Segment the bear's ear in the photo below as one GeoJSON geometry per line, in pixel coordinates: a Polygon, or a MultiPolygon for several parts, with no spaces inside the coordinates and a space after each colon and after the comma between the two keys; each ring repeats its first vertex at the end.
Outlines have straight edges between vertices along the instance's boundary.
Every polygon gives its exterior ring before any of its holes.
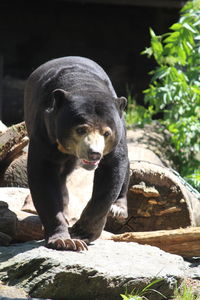
{"type": "Polygon", "coordinates": [[[46,113],[51,113],[56,112],[65,102],[66,104],[69,94],[69,93],[61,89],[55,89],[52,93],[51,97],[51,101],[52,102],[48,103],[48,107],[45,109],[46,113]]]}
{"type": "Polygon", "coordinates": [[[124,97],[118,97],[120,98],[116,98],[115,101],[116,104],[120,114],[121,117],[122,115],[122,113],[125,109],[127,105],[127,99],[124,97]]]}
{"type": "Polygon", "coordinates": [[[70,93],[62,89],[56,89],[52,92],[54,101],[53,100],[53,105],[55,109],[58,109],[68,100],[69,96],[70,93]]]}

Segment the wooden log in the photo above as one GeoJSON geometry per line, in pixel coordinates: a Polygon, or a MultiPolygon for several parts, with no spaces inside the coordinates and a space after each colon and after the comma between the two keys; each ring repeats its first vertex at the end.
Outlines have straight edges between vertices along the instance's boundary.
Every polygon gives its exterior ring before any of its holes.
{"type": "Polygon", "coordinates": [[[131,162],[131,171],[130,184],[127,196],[128,200],[128,219],[122,224],[109,218],[105,229],[114,233],[135,232],[172,229],[191,226],[200,226],[200,194],[185,182],[177,173],[170,169],[147,161],[136,161],[131,162]]]}
{"type": "Polygon", "coordinates": [[[12,161],[5,171],[0,181],[0,186],[9,187],[17,187],[28,188],[27,171],[27,153],[24,153],[12,161]]]}
{"type": "Polygon", "coordinates": [[[173,164],[169,159],[173,150],[169,145],[169,134],[160,134],[154,126],[149,126],[143,129],[135,129],[132,131],[128,131],[128,142],[129,156],[131,161],[130,180],[129,189],[127,194],[128,204],[128,217],[126,221],[122,223],[109,217],[105,229],[114,233],[135,232],[158,230],[174,229],[182,227],[195,226],[200,226],[200,193],[196,191],[182,179],[178,173],[172,169],[173,164]]]}
{"type": "MultiPolygon", "coordinates": [[[[171,169],[172,163],[167,157],[171,155],[172,149],[168,146],[169,140],[169,134],[164,132],[160,133],[159,128],[152,126],[136,129],[132,131],[128,131],[128,141],[129,157],[131,161],[131,173],[129,189],[127,196],[128,198],[128,218],[122,222],[119,220],[109,217],[106,226],[106,230],[115,233],[159,230],[172,229],[191,226],[200,226],[200,194],[192,190],[180,176],[171,169]]],[[[78,218],[86,203],[91,196],[93,177],[93,172],[89,172],[79,169],[74,171],[68,180],[67,185],[69,189],[70,199],[77,204],[74,210],[74,222],[78,218]]],[[[4,174],[3,182],[2,186],[16,186],[27,187],[26,160],[26,155],[22,155],[11,163],[4,174]]]]}
{"type": "Polygon", "coordinates": [[[130,232],[117,235],[113,235],[109,238],[117,242],[136,242],[140,244],[146,244],[158,247],[163,250],[170,253],[180,255],[184,257],[200,257],[200,227],[190,227],[188,228],[183,228],[171,230],[152,231],[146,232],[130,232]]]}
{"type": "Polygon", "coordinates": [[[26,125],[25,127],[25,122],[21,122],[20,124],[14,125],[10,127],[4,132],[0,134],[0,162],[1,162],[6,159],[10,161],[13,160],[12,157],[16,157],[17,153],[18,153],[28,144],[28,140],[23,138],[27,136],[26,125]]]}
{"type": "Polygon", "coordinates": [[[0,133],[0,186],[2,186],[6,185],[4,178],[4,174],[6,170],[12,161],[17,158],[23,154],[23,149],[28,143],[27,133],[25,125],[25,123],[23,122],[12,126],[0,133]]]}
{"type": "MultiPolygon", "coordinates": [[[[187,228],[169,230],[142,232],[127,232],[123,234],[114,235],[111,233],[104,231],[101,236],[101,239],[109,239],[120,242],[136,242],[142,244],[147,244],[152,246],[156,246],[165,251],[187,257],[200,256],[200,227],[191,227],[187,228]]],[[[3,207],[7,209],[12,210],[16,220],[15,232],[14,230],[9,231],[9,235],[12,236],[12,240],[23,242],[26,241],[43,239],[43,229],[39,217],[31,213],[20,211],[25,199],[29,193],[29,189],[5,188],[1,188],[0,191],[1,197],[5,203],[1,202],[3,207]]],[[[78,200],[74,199],[74,209],[79,204],[78,200]]],[[[70,221],[71,226],[74,221],[70,221]]],[[[11,222],[15,221],[10,219],[11,222]]],[[[0,220],[4,220],[1,217],[0,220]]],[[[5,235],[4,237],[3,236],[5,242],[5,235]]]]}

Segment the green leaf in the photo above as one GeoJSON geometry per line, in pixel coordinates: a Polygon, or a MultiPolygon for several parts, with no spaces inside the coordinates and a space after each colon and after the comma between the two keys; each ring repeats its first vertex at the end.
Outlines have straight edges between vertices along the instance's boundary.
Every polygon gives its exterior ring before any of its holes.
{"type": "Polygon", "coordinates": [[[178,23],[175,23],[169,28],[175,31],[180,30],[182,28],[182,24],[178,23]]]}
{"type": "Polygon", "coordinates": [[[123,300],[129,300],[129,299],[126,295],[120,294],[120,296],[121,296],[123,300]]]}
{"type": "Polygon", "coordinates": [[[189,23],[184,23],[183,26],[185,28],[192,32],[192,33],[196,33],[196,32],[195,28],[191,27],[193,26],[188,24],[189,23]]]}
{"type": "Polygon", "coordinates": [[[179,40],[180,32],[174,32],[170,34],[164,41],[164,43],[172,43],[177,42],[178,38],[179,40]]]}
{"type": "Polygon", "coordinates": [[[144,54],[147,55],[149,57],[151,57],[153,53],[153,51],[151,47],[146,48],[143,52],[142,50],[141,54],[144,55],[144,54]]]}
{"type": "Polygon", "coordinates": [[[150,35],[152,38],[156,36],[156,34],[154,32],[152,28],[148,29],[150,30],[150,35]]]}

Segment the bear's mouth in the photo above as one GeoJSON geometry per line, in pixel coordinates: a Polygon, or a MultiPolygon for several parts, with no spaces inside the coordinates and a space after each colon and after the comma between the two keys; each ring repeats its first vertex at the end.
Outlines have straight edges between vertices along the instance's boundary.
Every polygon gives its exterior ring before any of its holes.
{"type": "Polygon", "coordinates": [[[87,165],[97,166],[99,164],[100,160],[94,161],[90,161],[83,159],[82,158],[82,163],[86,165],[87,165]]]}
{"type": "Polygon", "coordinates": [[[97,168],[100,161],[101,160],[93,161],[89,161],[85,159],[81,159],[81,164],[84,169],[89,170],[93,170],[97,168]]]}

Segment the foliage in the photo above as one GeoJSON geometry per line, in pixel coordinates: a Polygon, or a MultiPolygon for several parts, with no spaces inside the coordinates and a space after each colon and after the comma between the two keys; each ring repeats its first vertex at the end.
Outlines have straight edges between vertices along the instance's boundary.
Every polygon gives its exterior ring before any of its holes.
{"type": "Polygon", "coordinates": [[[166,299],[166,297],[158,291],[152,288],[152,286],[160,282],[164,279],[157,279],[152,282],[151,282],[140,291],[136,291],[135,289],[130,293],[131,294],[127,293],[124,295],[121,294],[122,299],[125,300],[142,300],[149,299],[145,297],[146,294],[151,293],[156,293],[163,297],[163,299],[166,299]]]}
{"type": "Polygon", "coordinates": [[[151,82],[149,88],[144,91],[145,95],[144,100],[151,108],[155,115],[162,113],[162,122],[172,134],[172,143],[176,150],[175,155],[176,164],[179,166],[179,171],[181,175],[187,178],[192,182],[197,182],[197,188],[200,184],[199,178],[200,174],[200,163],[198,155],[200,152],[200,0],[194,0],[186,3],[181,11],[180,21],[170,26],[171,32],[161,35],[156,35],[152,29],[150,29],[151,41],[151,46],[143,51],[143,53],[155,59],[158,65],[154,70],[150,72],[152,76],[151,82]]]}
{"type": "Polygon", "coordinates": [[[200,300],[200,296],[197,295],[197,296],[193,294],[192,288],[189,287],[185,284],[184,284],[178,288],[177,287],[174,293],[174,298],[172,299],[177,300],[200,300]]]}
{"type": "Polygon", "coordinates": [[[136,102],[134,98],[132,96],[129,90],[128,92],[128,98],[127,96],[128,102],[128,109],[125,114],[125,117],[126,123],[128,127],[132,125],[133,124],[137,124],[138,126],[142,126],[147,123],[149,123],[151,122],[153,113],[152,106],[149,106],[147,109],[143,106],[136,104],[136,102]]]}
{"type": "Polygon", "coordinates": [[[200,192],[200,171],[196,170],[195,169],[194,173],[186,176],[188,183],[195,186],[197,190],[199,190],[200,192]]]}
{"type": "MultiPolygon", "coordinates": [[[[173,298],[170,300],[200,300],[200,296],[194,294],[194,293],[191,287],[188,287],[185,283],[175,289],[173,298]]],[[[130,294],[121,295],[122,299],[125,300],[142,300],[149,299],[145,297],[145,295],[148,291],[152,291],[151,286],[155,284],[155,283],[160,281],[163,279],[161,279],[156,281],[156,280],[145,287],[141,292],[137,292],[135,293],[134,291],[130,294]]],[[[154,290],[153,291],[158,293],[161,295],[158,291],[154,290]]],[[[163,299],[167,299],[163,296],[162,294],[163,299]]]]}

